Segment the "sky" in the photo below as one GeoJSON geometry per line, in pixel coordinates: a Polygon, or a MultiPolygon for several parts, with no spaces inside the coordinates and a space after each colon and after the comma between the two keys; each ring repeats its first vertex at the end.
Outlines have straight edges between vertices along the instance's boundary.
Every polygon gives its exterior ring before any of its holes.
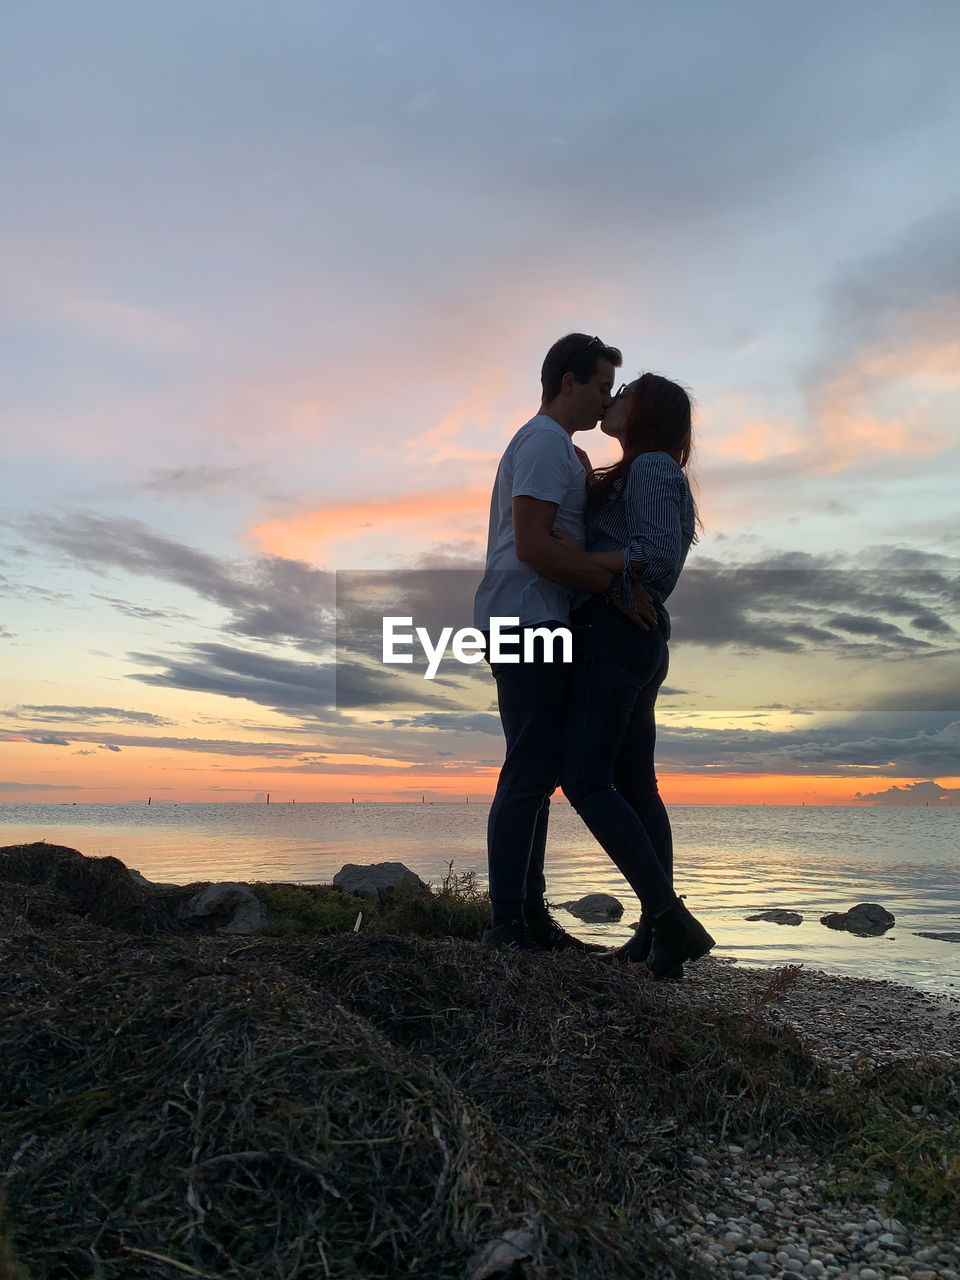
{"type": "MultiPolygon", "coordinates": [[[[956,803],[960,798],[960,203],[960,10],[954,0],[738,3],[397,2],[59,3],[12,1],[0,19],[0,386],[0,801],[198,801],[489,798],[503,754],[492,681],[483,669],[444,664],[435,680],[377,665],[374,643],[348,643],[335,611],[385,600],[425,625],[468,624],[498,455],[539,404],[539,368],[548,346],[568,331],[594,332],[623,350],[626,379],[648,368],[686,384],[696,403],[693,475],[703,529],[672,603],[671,671],[660,703],[659,772],[670,803],[956,803]]],[[[575,438],[602,465],[616,448],[596,431],[575,438]]]]}

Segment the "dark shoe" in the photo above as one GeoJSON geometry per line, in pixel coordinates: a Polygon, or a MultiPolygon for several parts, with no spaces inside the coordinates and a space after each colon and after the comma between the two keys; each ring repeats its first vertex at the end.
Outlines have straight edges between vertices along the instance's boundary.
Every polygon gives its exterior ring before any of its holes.
{"type": "Polygon", "coordinates": [[[543,949],[532,937],[522,921],[509,921],[502,924],[485,928],[482,938],[482,945],[495,949],[511,951],[542,951],[543,949]]]}
{"type": "Polygon", "coordinates": [[[652,940],[652,931],[649,917],[642,914],[637,928],[632,938],[626,943],[617,949],[608,953],[605,959],[623,963],[646,963],[650,951],[652,940]]]}
{"type": "Polygon", "coordinates": [[[703,956],[713,948],[715,941],[700,922],[695,919],[682,902],[678,899],[672,908],[652,921],[652,942],[646,964],[657,981],[671,978],[675,970],[686,961],[693,961],[703,956]]]}
{"type": "Polygon", "coordinates": [[[550,914],[545,912],[527,918],[526,923],[527,933],[541,949],[554,951],[570,949],[582,952],[601,952],[607,950],[601,945],[588,943],[567,932],[550,914]]]}

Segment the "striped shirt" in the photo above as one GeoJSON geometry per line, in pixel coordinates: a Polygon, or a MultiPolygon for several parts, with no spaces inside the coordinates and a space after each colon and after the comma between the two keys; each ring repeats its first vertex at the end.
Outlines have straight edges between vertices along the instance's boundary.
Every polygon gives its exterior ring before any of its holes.
{"type": "MultiPolygon", "coordinates": [[[[694,504],[685,473],[673,458],[662,451],[640,454],[632,463],[625,482],[618,480],[605,504],[586,519],[586,551],[601,552],[622,549],[625,571],[632,563],[645,565],[631,575],[654,599],[662,616],[666,635],[670,635],[669,615],[663,605],[677,583],[693,538],[695,523],[694,504]]],[[[588,596],[582,592],[573,603],[582,603],[588,596]]]]}

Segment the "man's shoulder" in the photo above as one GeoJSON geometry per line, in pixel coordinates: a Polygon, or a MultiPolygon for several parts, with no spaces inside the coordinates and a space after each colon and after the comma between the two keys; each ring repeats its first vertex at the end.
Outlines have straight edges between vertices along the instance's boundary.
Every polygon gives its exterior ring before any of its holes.
{"type": "Polygon", "coordinates": [[[521,449],[541,450],[545,452],[567,456],[575,461],[576,455],[570,435],[552,419],[545,415],[541,414],[535,416],[519,428],[511,439],[505,452],[513,453],[521,449]]]}

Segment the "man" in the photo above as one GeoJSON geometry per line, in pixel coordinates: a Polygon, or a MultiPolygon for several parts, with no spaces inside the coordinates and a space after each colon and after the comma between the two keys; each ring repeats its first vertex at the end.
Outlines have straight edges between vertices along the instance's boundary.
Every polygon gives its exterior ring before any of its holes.
{"type": "MultiPolygon", "coordinates": [[[[523,633],[530,628],[569,625],[571,587],[604,593],[619,575],[585,552],[568,549],[551,535],[555,526],[583,543],[586,476],[583,458],[571,443],[574,432],[593,429],[611,404],[615,370],[623,363],[620,351],[591,336],[574,332],[557,341],[548,352],[541,371],[542,400],[538,414],[517,431],[501,458],[491,500],[486,571],[475,598],[475,626],[489,633],[491,617],[518,618],[521,636],[513,651],[523,657],[523,633]]],[[[545,903],[544,861],[550,796],[557,785],[562,755],[565,706],[571,667],[562,661],[546,662],[543,644],[530,662],[491,662],[507,753],[488,820],[488,856],[492,925],[484,934],[485,945],[510,949],[589,949],[552,919],[545,903]]],[[[655,622],[656,614],[646,611],[647,621],[655,622]]]]}

